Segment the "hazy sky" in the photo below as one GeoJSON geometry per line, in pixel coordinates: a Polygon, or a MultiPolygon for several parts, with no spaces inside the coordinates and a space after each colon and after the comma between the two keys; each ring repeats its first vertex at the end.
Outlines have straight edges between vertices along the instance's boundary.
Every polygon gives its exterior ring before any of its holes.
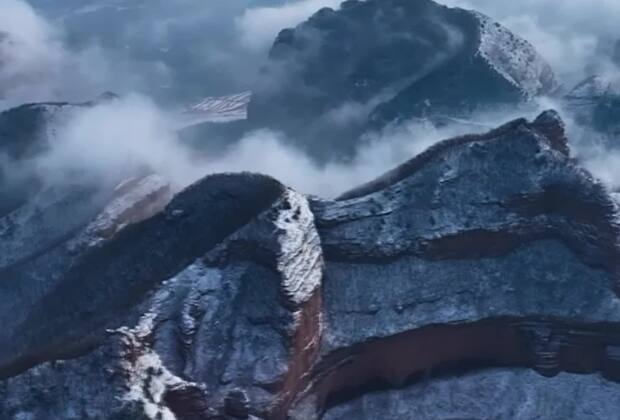
{"type": "MultiPolygon", "coordinates": [[[[269,48],[280,29],[296,25],[324,6],[338,7],[338,0],[223,0],[219,1],[185,0],[29,0],[35,11],[55,32],[56,39],[61,40],[65,48],[81,56],[89,51],[91,61],[99,60],[91,71],[94,79],[109,90],[138,90],[165,101],[178,99],[189,100],[208,95],[219,95],[247,89],[252,85],[269,48]]],[[[2,13],[8,21],[18,22],[24,18],[23,13],[2,13]]],[[[24,4],[24,0],[1,0],[10,4],[24,4]]]]}

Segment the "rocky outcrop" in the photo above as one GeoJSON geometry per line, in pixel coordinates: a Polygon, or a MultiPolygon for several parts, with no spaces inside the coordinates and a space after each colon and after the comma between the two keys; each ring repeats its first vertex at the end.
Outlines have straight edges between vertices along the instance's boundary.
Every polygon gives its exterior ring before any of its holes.
{"type": "Polygon", "coordinates": [[[530,371],[513,369],[496,369],[473,372],[456,372],[454,376],[441,375],[432,381],[421,378],[419,382],[399,390],[375,390],[353,401],[342,404],[327,411],[323,420],[345,420],[357,418],[365,418],[366,413],[381,413],[381,418],[387,420],[399,420],[405,418],[413,418],[422,420],[451,419],[474,419],[483,418],[529,420],[536,418],[552,420],[577,419],[584,420],[595,420],[608,418],[618,403],[617,386],[595,376],[561,374],[551,379],[542,377],[530,371]]]}
{"type": "MultiPolygon", "coordinates": [[[[123,319],[133,307],[139,303],[153,286],[177,274],[195,259],[219,243],[274,200],[282,187],[274,181],[251,176],[239,177],[215,176],[177,196],[166,208],[144,222],[129,226],[117,233],[112,240],[98,234],[93,242],[91,234],[103,231],[96,229],[100,216],[93,215],[93,224],[85,224],[83,230],[32,255],[28,255],[1,270],[3,306],[0,315],[4,327],[0,335],[0,341],[13,344],[0,348],[0,375],[4,376],[45,359],[68,357],[100,342],[104,330],[123,319]]],[[[32,225],[16,225],[16,229],[33,229],[32,225]]],[[[22,242],[16,241],[12,246],[20,247],[22,242]]],[[[132,211],[124,217],[135,218],[132,211]]],[[[167,194],[165,189],[154,197],[167,194]]],[[[108,215],[104,207],[102,214],[108,215]]]]}
{"type": "Polygon", "coordinates": [[[443,142],[371,184],[344,195],[340,202],[318,202],[314,207],[325,252],[326,264],[324,302],[327,317],[322,347],[325,356],[316,368],[317,380],[298,417],[304,418],[345,395],[359,395],[376,384],[399,389],[410,378],[444,366],[465,365],[529,367],[551,377],[561,371],[585,373],[601,372],[610,377],[617,375],[615,362],[603,354],[618,341],[619,302],[615,291],[618,286],[616,205],[602,186],[571,162],[562,143],[561,128],[553,113],[544,113],[532,124],[520,119],[482,136],[467,136],[443,142]]]}
{"type": "MultiPolygon", "coordinates": [[[[606,189],[571,159],[561,119],[550,110],[531,122],[518,119],[486,134],[466,136],[444,141],[375,181],[332,200],[304,196],[266,177],[245,174],[209,176],[175,197],[164,209],[137,219],[132,206],[118,205],[99,213],[68,237],[0,273],[2,331],[0,335],[0,415],[12,419],[74,418],[87,419],[212,419],[231,418],[297,419],[485,417],[527,419],[534,413],[550,413],[549,418],[614,418],[620,377],[620,331],[618,207],[606,189]]],[[[126,187],[138,192],[154,181],[148,178],[126,187]]],[[[17,241],[5,244],[7,255],[18,255],[17,241]]]]}
{"type": "Polygon", "coordinates": [[[465,116],[474,110],[501,103],[516,103],[552,91],[556,84],[552,70],[531,45],[487,17],[476,12],[442,6],[432,1],[382,0],[360,1],[344,1],[339,10],[323,9],[298,27],[281,31],[270,52],[270,61],[250,103],[249,122],[252,126],[273,128],[285,132],[305,149],[322,158],[333,157],[334,153],[351,154],[362,132],[413,117],[465,116]]]}

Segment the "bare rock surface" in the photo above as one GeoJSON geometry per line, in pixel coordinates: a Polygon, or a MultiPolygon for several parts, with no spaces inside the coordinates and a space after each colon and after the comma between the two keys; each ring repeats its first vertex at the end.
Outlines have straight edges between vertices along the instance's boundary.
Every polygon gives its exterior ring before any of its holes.
{"type": "Polygon", "coordinates": [[[607,418],[620,402],[617,392],[617,385],[607,382],[596,376],[561,374],[551,379],[544,378],[530,371],[514,370],[491,370],[464,374],[449,378],[441,377],[432,381],[422,381],[406,388],[392,391],[381,391],[368,393],[359,399],[331,409],[324,415],[323,420],[341,420],[359,418],[365,418],[366,413],[382,413],[381,418],[387,420],[398,420],[406,418],[413,418],[423,420],[444,420],[448,419],[471,420],[529,420],[534,419],[557,420],[570,419],[597,420],[607,418]]]}
{"type": "MultiPolygon", "coordinates": [[[[36,225],[28,203],[0,221],[3,227],[17,214],[29,223],[18,223],[2,243],[4,268],[0,269],[0,376],[0,417],[19,420],[70,419],[308,419],[383,418],[460,419],[615,418],[620,376],[620,331],[618,206],[606,188],[571,159],[562,120],[549,110],[533,121],[516,120],[482,135],[458,137],[440,143],[369,184],[358,187],[334,201],[305,196],[268,177],[248,174],[211,175],[172,198],[163,181],[153,174],[119,185],[108,192],[111,196],[68,225],[56,225],[52,232],[36,225]],[[31,248],[24,245],[39,232],[42,239],[31,248]]],[[[55,217],[53,204],[41,207],[43,221],[55,217]]]]}

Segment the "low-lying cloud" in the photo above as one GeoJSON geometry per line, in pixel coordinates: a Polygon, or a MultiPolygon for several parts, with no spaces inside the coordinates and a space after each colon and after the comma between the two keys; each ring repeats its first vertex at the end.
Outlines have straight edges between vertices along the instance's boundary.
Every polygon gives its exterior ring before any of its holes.
{"type": "Polygon", "coordinates": [[[0,108],[12,105],[17,102],[24,101],[45,100],[55,96],[54,92],[58,87],[67,58],[66,52],[57,38],[57,33],[46,21],[39,16],[24,2],[17,0],[4,0],[0,17],[0,108]]]}
{"type": "Polygon", "coordinates": [[[273,42],[276,36],[282,29],[292,27],[304,21],[314,13],[322,8],[327,7],[338,9],[343,0],[302,0],[297,2],[288,3],[278,6],[248,8],[236,21],[236,25],[240,35],[241,42],[247,49],[262,51],[268,48],[273,42]]]}
{"type": "Polygon", "coordinates": [[[94,178],[104,181],[110,178],[129,176],[136,170],[144,169],[156,172],[167,178],[178,188],[184,187],[201,175],[198,171],[199,166],[192,162],[190,150],[181,146],[173,128],[174,124],[170,116],[161,110],[148,98],[134,94],[123,98],[103,102],[91,107],[81,107],[60,111],[60,115],[50,122],[54,129],[49,131],[50,150],[28,163],[50,183],[63,183],[85,174],[89,175],[88,180],[94,178]]]}
{"type": "Polygon", "coordinates": [[[617,29],[620,18],[620,2],[613,0],[566,0],[560,2],[556,0],[524,0],[516,2],[509,2],[493,0],[442,0],[446,5],[478,10],[501,22],[515,33],[530,41],[549,62],[564,82],[570,86],[586,76],[595,73],[616,72],[615,67],[610,65],[613,46],[616,40],[620,39],[620,34],[617,29]]]}
{"type": "Polygon", "coordinates": [[[292,146],[282,135],[269,130],[259,130],[249,134],[223,156],[206,164],[210,172],[226,172],[249,171],[267,174],[302,192],[323,197],[334,197],[352,188],[369,181],[416,155],[438,141],[462,133],[462,129],[456,126],[439,129],[426,122],[412,121],[401,125],[389,128],[366,139],[364,145],[359,148],[356,155],[349,161],[320,164],[310,158],[306,154],[292,146]]]}
{"type": "MultiPolygon", "coordinates": [[[[347,162],[318,163],[296,148],[282,134],[269,130],[258,130],[248,134],[226,152],[213,159],[208,155],[199,155],[180,141],[175,130],[174,116],[166,113],[144,96],[131,95],[121,99],[108,101],[92,107],[74,108],[54,119],[50,150],[28,162],[27,165],[51,185],[73,182],[81,177],[86,181],[114,181],[143,169],[157,173],[170,180],[177,191],[202,177],[212,173],[249,171],[270,175],[302,192],[327,197],[333,197],[351,188],[368,181],[415,155],[439,140],[467,131],[477,131],[472,127],[465,128],[456,126],[439,129],[426,122],[413,121],[389,128],[366,139],[354,158],[347,162]]],[[[478,131],[483,131],[486,127],[481,125],[478,131]]]]}
{"type": "MultiPolygon", "coordinates": [[[[178,190],[210,173],[248,171],[268,174],[305,193],[331,197],[370,180],[419,153],[437,141],[465,133],[484,131],[511,119],[525,115],[532,118],[539,110],[559,105],[545,100],[529,105],[528,109],[501,110],[472,117],[476,124],[455,122],[439,129],[426,121],[412,120],[366,137],[350,161],[319,164],[291,144],[295,143],[281,134],[268,130],[255,130],[218,157],[200,156],[180,141],[175,130],[175,119],[144,95],[127,93],[122,99],[73,110],[63,121],[56,121],[52,150],[28,163],[50,182],[62,182],[78,173],[89,173],[100,179],[117,176],[134,168],[143,167],[166,176],[178,190]]],[[[72,100],[80,94],[95,95],[105,86],[128,86],[137,90],[142,80],[126,78],[133,73],[129,59],[110,62],[109,51],[97,46],[69,49],[63,42],[63,34],[43,19],[21,0],[4,0],[0,28],[5,35],[0,36],[0,108],[23,102],[45,100],[72,100]],[[118,85],[119,73],[124,73],[125,85],[118,85]]],[[[557,3],[549,0],[528,0],[517,7],[488,0],[447,0],[453,5],[477,8],[502,22],[532,42],[560,72],[565,81],[577,80],[589,71],[605,69],[607,59],[588,66],[590,59],[602,57],[603,41],[613,35],[611,23],[620,8],[610,1],[596,0],[604,10],[592,11],[592,3],[578,0],[566,3],[568,7],[556,12],[557,3]],[[600,26],[592,23],[598,14],[605,15],[600,26]]],[[[266,50],[279,30],[299,23],[321,7],[338,7],[338,0],[303,0],[299,2],[266,7],[238,8],[235,29],[240,38],[229,42],[239,42],[248,52],[266,50]]],[[[569,124],[575,152],[588,168],[614,188],[620,187],[619,155],[608,151],[603,141],[598,142],[593,131],[573,124],[570,112],[562,111],[569,124]]],[[[348,122],[368,109],[345,105],[331,117],[348,122]]],[[[161,40],[166,40],[168,28],[160,28],[161,40]]],[[[223,58],[222,65],[233,63],[223,58]]]]}
{"type": "Polygon", "coordinates": [[[153,64],[145,72],[137,72],[138,67],[133,60],[105,50],[97,44],[88,45],[76,50],[68,48],[65,42],[65,35],[60,27],[53,25],[23,0],[2,0],[2,13],[0,13],[0,111],[23,103],[60,101],[77,102],[90,100],[105,91],[121,91],[138,90],[145,87],[143,82],[150,72],[166,73],[167,69],[153,64]]]}

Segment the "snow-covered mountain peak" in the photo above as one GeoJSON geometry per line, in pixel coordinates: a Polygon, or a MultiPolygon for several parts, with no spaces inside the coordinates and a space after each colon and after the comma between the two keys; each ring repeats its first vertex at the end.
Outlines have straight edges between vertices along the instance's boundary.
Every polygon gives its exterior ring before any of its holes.
{"type": "Polygon", "coordinates": [[[478,55],[487,61],[489,65],[508,81],[523,92],[525,97],[533,97],[553,89],[556,85],[555,77],[550,66],[529,42],[517,36],[505,27],[480,12],[472,12],[480,22],[480,43],[478,51],[478,55]]]}

